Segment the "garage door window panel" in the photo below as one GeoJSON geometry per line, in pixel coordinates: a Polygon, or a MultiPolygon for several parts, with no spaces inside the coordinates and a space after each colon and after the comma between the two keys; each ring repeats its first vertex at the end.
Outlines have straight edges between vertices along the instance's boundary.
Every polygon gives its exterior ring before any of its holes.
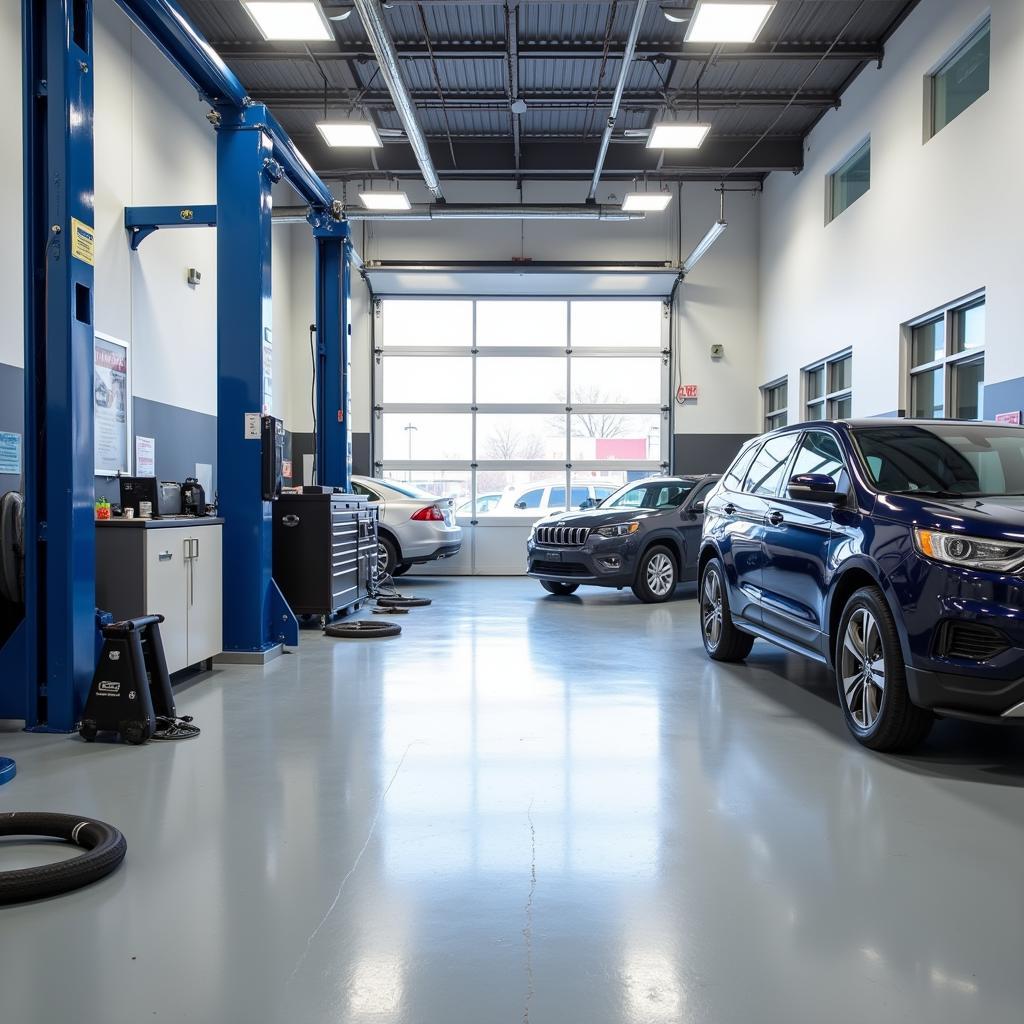
{"type": "Polygon", "coordinates": [[[466,300],[417,299],[393,299],[384,304],[382,316],[382,340],[384,347],[471,347],[473,339],[473,302],[466,300]]]}
{"type": "Polygon", "coordinates": [[[382,420],[382,440],[383,456],[386,461],[417,461],[470,460],[472,456],[472,416],[468,413],[396,413],[384,413],[382,420]]]}

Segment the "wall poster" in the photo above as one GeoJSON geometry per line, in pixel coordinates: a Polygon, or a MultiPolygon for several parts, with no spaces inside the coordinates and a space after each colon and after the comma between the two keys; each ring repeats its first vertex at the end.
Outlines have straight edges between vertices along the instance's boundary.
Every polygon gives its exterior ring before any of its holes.
{"type": "Polygon", "coordinates": [[[129,350],[127,343],[96,332],[94,346],[94,384],[95,474],[99,476],[131,475],[131,410],[129,350]]]}

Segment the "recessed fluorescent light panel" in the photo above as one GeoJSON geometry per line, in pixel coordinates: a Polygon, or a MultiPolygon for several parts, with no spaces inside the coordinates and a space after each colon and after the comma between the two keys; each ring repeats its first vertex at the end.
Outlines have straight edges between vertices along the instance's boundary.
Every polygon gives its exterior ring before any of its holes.
{"type": "Polygon", "coordinates": [[[265,39],[269,41],[327,41],[335,38],[332,29],[316,0],[242,0],[242,4],[259,29],[265,39]]]}
{"type": "Polygon", "coordinates": [[[667,192],[633,192],[625,194],[622,204],[622,210],[628,212],[638,211],[653,212],[665,210],[671,201],[672,195],[667,192]]]}
{"type": "Polygon", "coordinates": [[[369,210],[384,211],[398,211],[411,209],[411,205],[407,194],[402,191],[373,191],[369,192],[359,193],[359,197],[364,207],[369,210]]]}
{"type": "Polygon", "coordinates": [[[696,149],[700,147],[710,130],[711,124],[685,123],[664,123],[653,126],[647,141],[647,148],[674,149],[696,149]]]}
{"type": "Polygon", "coordinates": [[[775,2],[719,2],[715,0],[698,0],[685,35],[685,42],[724,43],[751,43],[755,41],[775,7],[775,2]]]}
{"type": "Polygon", "coordinates": [[[318,122],[316,126],[327,144],[333,147],[356,148],[380,148],[382,144],[380,137],[374,125],[367,121],[353,121],[335,122],[326,121],[318,122]]]}

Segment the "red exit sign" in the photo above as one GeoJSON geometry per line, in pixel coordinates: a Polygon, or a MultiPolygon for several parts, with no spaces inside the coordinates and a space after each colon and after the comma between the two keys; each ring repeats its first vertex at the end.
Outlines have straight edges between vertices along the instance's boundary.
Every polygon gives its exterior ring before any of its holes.
{"type": "Polygon", "coordinates": [[[996,414],[995,419],[996,423],[1021,425],[1021,410],[1005,412],[996,414]]]}
{"type": "Polygon", "coordinates": [[[689,400],[697,400],[699,397],[699,385],[695,384],[680,384],[677,389],[676,398],[679,403],[689,400]]]}

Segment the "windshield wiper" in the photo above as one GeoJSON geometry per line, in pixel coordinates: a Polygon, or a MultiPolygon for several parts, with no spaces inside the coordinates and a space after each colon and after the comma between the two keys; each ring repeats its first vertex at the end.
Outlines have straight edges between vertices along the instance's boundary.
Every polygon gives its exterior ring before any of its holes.
{"type": "Polygon", "coordinates": [[[912,489],[908,490],[890,492],[901,496],[922,497],[929,497],[942,499],[965,498],[970,498],[982,496],[981,492],[954,492],[946,490],[933,489],[912,489]]]}

